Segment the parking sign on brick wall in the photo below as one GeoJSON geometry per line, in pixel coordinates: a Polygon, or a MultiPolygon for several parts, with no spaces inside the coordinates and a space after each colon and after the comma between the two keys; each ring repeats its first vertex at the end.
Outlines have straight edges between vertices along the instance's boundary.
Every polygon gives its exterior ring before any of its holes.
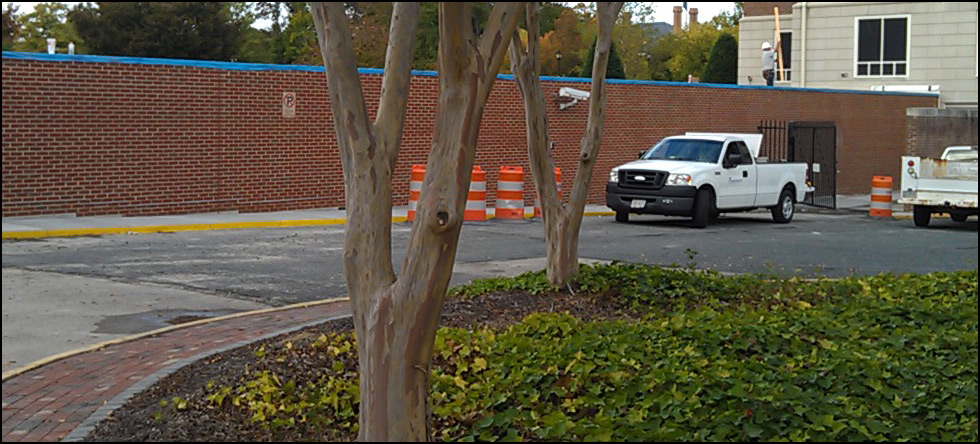
{"type": "Polygon", "coordinates": [[[296,96],[294,92],[283,92],[282,101],[282,118],[295,118],[296,114],[296,96]]]}

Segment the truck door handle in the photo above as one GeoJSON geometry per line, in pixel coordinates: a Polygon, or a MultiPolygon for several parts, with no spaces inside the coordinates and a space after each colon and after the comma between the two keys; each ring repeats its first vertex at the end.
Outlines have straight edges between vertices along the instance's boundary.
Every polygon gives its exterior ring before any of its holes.
{"type": "Polygon", "coordinates": [[[743,178],[748,178],[748,171],[743,171],[743,178]]]}

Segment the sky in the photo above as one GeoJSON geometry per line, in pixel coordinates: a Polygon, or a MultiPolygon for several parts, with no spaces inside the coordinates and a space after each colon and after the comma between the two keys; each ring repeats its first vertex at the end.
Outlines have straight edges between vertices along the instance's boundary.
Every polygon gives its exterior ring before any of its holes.
{"type": "MultiPolygon", "coordinates": [[[[733,12],[735,7],[735,2],[687,2],[688,8],[698,8],[699,12],[699,21],[703,22],[709,20],[716,15],[723,11],[733,12]]],[[[673,20],[673,6],[682,6],[683,2],[655,2],[654,7],[654,21],[670,23],[672,24],[673,20]]],[[[8,3],[13,3],[19,6],[18,13],[23,14],[31,12],[38,2],[2,2],[5,10],[8,3]]],[[[258,28],[268,27],[271,23],[267,21],[259,21],[254,26],[258,28]]],[[[81,2],[63,2],[72,6],[81,2]]]]}

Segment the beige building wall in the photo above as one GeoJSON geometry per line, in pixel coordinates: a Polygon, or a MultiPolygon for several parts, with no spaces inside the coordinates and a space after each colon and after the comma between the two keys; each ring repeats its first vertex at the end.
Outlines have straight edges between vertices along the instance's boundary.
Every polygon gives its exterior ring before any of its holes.
{"type": "MultiPolygon", "coordinates": [[[[791,14],[779,17],[782,31],[792,31],[792,56],[793,72],[790,82],[777,82],[777,86],[867,90],[885,85],[889,87],[905,87],[938,85],[941,91],[940,100],[944,106],[977,108],[978,97],[977,56],[977,2],[846,3],[842,2],[815,3],[806,2],[806,58],[803,60],[803,3],[795,3],[791,14]],[[892,77],[859,77],[856,71],[856,40],[857,18],[888,17],[909,17],[909,33],[907,75],[892,77]]],[[[739,72],[738,83],[744,85],[764,85],[761,75],[761,45],[763,41],[774,42],[775,21],[773,16],[744,17],[740,26],[739,72]]]]}

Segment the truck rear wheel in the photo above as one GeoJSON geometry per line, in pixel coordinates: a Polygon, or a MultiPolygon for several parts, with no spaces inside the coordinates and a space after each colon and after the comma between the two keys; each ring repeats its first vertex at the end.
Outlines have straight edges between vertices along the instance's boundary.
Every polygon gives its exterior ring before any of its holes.
{"type": "Polygon", "coordinates": [[[693,228],[705,228],[707,225],[713,211],[716,211],[715,207],[714,196],[711,190],[704,188],[697,191],[695,200],[692,224],[693,228]]]}
{"type": "Polygon", "coordinates": [[[931,208],[924,206],[917,205],[913,207],[913,218],[915,226],[920,227],[928,227],[931,217],[931,208]]]}
{"type": "Polygon", "coordinates": [[[951,218],[953,221],[960,222],[965,222],[967,219],[969,215],[965,213],[951,213],[951,218]]]}
{"type": "Polygon", "coordinates": [[[771,210],[772,217],[774,222],[783,224],[788,223],[791,221],[795,213],[795,203],[792,191],[789,189],[784,189],[781,194],[777,203],[771,210]]]}

